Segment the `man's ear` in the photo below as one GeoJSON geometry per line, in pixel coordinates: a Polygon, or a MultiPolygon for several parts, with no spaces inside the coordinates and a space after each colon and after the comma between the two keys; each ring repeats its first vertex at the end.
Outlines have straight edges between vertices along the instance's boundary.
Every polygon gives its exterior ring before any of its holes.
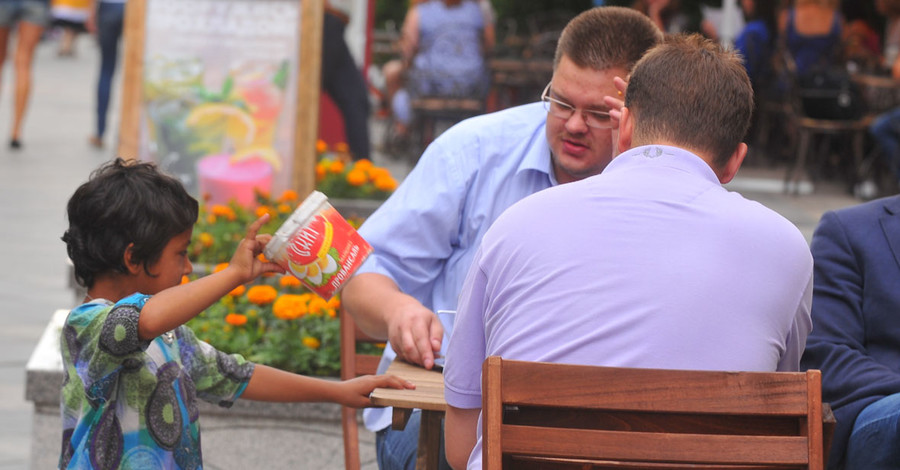
{"type": "Polygon", "coordinates": [[[126,248],[123,258],[124,263],[129,272],[134,275],[140,273],[143,268],[142,263],[135,263],[133,260],[133,250],[134,244],[130,243],[126,248]]]}
{"type": "Polygon", "coordinates": [[[742,164],[742,163],[748,152],[748,148],[747,144],[742,142],[737,147],[727,162],[720,170],[719,179],[722,184],[726,184],[732,180],[738,171],[742,164]]]}
{"type": "Polygon", "coordinates": [[[621,107],[621,114],[618,131],[617,152],[621,153],[631,149],[632,147],[632,140],[634,128],[634,116],[627,107],[621,107]]]}

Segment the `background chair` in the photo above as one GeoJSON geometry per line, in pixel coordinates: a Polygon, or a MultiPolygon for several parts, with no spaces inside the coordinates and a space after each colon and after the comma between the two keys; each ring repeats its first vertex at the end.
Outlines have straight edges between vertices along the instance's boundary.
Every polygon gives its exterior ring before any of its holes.
{"type": "MultiPolygon", "coordinates": [[[[375,374],[381,355],[357,353],[357,347],[359,343],[379,344],[384,342],[368,336],[359,329],[350,315],[341,308],[340,313],[341,358],[341,380],[347,380],[363,375],[375,374]]],[[[342,407],[342,428],[344,444],[344,453],[345,469],[350,470],[360,470],[358,422],[357,410],[349,407],[342,407]]]]}
{"type": "Polygon", "coordinates": [[[483,457],[486,469],[515,468],[784,468],[823,469],[834,421],[829,408],[821,403],[821,373],[815,369],[804,373],[770,373],[667,370],[600,367],[513,361],[491,356],[483,365],[483,457]],[[823,420],[829,422],[827,433],[823,429],[823,420]]]}
{"type": "MultiPolygon", "coordinates": [[[[875,138],[857,170],[857,178],[860,183],[856,186],[854,193],[858,198],[869,199],[897,194],[899,190],[895,172],[889,163],[890,158],[878,144],[875,138]]],[[[853,81],[858,87],[863,97],[868,114],[872,117],[872,124],[880,115],[900,106],[900,80],[895,80],[888,75],[873,73],[860,73],[853,76],[853,81]]]]}
{"type": "Polygon", "coordinates": [[[782,45],[775,55],[774,64],[778,78],[778,86],[783,88],[785,100],[790,110],[788,117],[789,134],[795,133],[798,139],[790,144],[793,150],[785,176],[784,189],[786,193],[799,193],[800,180],[805,172],[815,181],[828,164],[837,167],[837,174],[844,176],[848,192],[858,183],[858,171],[865,155],[865,142],[868,126],[875,117],[866,111],[866,105],[857,85],[853,82],[845,64],[837,63],[812,75],[800,78],[792,55],[782,45]],[[818,157],[814,159],[809,158],[813,150],[818,157]],[[825,111],[834,115],[819,114],[825,111]],[[837,145],[844,147],[835,151],[837,145]],[[843,155],[850,155],[849,161],[843,155]]]}

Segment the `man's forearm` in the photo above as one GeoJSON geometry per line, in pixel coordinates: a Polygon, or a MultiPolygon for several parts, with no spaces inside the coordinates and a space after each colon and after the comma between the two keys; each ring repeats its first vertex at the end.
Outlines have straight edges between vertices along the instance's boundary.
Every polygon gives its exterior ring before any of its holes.
{"type": "Polygon", "coordinates": [[[363,273],[353,277],[343,288],[341,296],[342,306],[353,318],[362,331],[373,338],[388,339],[388,318],[393,305],[405,298],[412,298],[401,292],[393,280],[384,275],[373,273],[363,273]]]}

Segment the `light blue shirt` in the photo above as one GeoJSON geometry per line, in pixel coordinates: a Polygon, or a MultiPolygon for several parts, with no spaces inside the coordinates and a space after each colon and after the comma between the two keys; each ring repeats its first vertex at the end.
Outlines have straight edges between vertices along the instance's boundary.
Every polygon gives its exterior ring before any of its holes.
{"type": "MultiPolygon", "coordinates": [[[[394,280],[402,291],[414,297],[431,310],[456,310],[458,296],[472,260],[485,232],[504,210],[520,199],[556,184],[545,129],[547,112],[541,103],[534,103],[468,119],[454,126],[441,135],[426,149],[419,162],[395,192],[360,228],[360,233],[374,248],[373,253],[358,271],[383,274],[394,280]]],[[[390,408],[364,410],[366,427],[376,432],[390,425],[390,408]]],[[[388,346],[378,369],[382,373],[396,354],[388,346]]]]}

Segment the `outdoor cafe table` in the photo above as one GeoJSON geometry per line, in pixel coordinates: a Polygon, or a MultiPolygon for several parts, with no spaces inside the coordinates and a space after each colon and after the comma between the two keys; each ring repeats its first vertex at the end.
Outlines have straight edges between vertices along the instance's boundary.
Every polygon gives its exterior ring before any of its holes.
{"type": "Polygon", "coordinates": [[[415,384],[414,390],[381,388],[375,389],[370,396],[372,403],[379,406],[393,406],[392,428],[399,430],[404,429],[413,409],[422,409],[416,465],[417,469],[437,470],[439,465],[439,453],[441,442],[441,422],[447,407],[444,397],[444,385],[442,372],[436,370],[430,370],[395,359],[385,373],[398,376],[415,384]]]}

